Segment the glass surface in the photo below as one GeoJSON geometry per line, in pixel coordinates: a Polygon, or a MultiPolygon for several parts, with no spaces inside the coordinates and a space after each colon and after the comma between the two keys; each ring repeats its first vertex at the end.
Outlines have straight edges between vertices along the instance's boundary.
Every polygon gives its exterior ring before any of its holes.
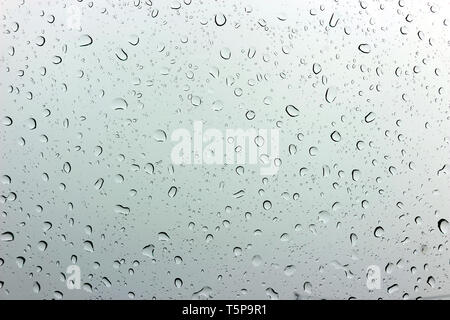
{"type": "Polygon", "coordinates": [[[190,0],[62,1],[0,0],[0,299],[411,299],[450,298],[449,222],[450,218],[450,3],[446,1],[349,1],[190,0]]]}

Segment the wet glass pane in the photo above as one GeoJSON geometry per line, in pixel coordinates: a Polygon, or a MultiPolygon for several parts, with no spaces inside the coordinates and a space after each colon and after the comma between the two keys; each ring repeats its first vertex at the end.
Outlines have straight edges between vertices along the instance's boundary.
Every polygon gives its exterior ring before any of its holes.
{"type": "Polygon", "coordinates": [[[405,299],[450,298],[449,222],[450,218],[450,3],[443,1],[388,0],[285,1],[254,0],[204,1],[194,0],[62,1],[0,0],[0,299],[405,299]]]}

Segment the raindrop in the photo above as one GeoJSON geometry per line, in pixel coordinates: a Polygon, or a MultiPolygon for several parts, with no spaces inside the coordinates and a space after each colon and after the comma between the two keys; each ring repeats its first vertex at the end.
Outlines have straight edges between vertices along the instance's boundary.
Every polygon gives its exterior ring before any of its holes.
{"type": "Polygon", "coordinates": [[[63,165],[62,169],[64,173],[68,174],[70,173],[72,168],[70,163],[69,162],[65,162],[63,165]]]}
{"type": "Polygon", "coordinates": [[[176,278],[174,281],[174,284],[176,288],[181,288],[183,284],[183,282],[180,278],[176,278]]]}
{"type": "Polygon", "coordinates": [[[269,298],[271,300],[277,300],[279,299],[279,295],[278,292],[277,292],[272,288],[267,288],[266,290],[266,294],[269,298]]]}
{"type": "Polygon", "coordinates": [[[247,111],[245,115],[248,120],[253,120],[255,117],[255,112],[252,110],[248,110],[250,111],[247,111]]]}
{"type": "Polygon", "coordinates": [[[26,126],[27,126],[29,130],[33,130],[36,129],[37,125],[37,123],[35,119],[33,118],[29,118],[26,122],[26,126]]]}
{"type": "Polygon", "coordinates": [[[231,53],[230,49],[226,48],[222,48],[220,51],[220,56],[225,60],[229,60],[231,57],[231,53]]]}
{"type": "Polygon", "coordinates": [[[166,132],[160,129],[156,130],[153,136],[154,140],[160,143],[165,142],[167,140],[167,136],[166,132]]]}
{"type": "Polygon", "coordinates": [[[17,257],[16,259],[16,263],[18,267],[18,268],[22,268],[24,265],[26,261],[24,257],[17,257]]]}
{"type": "Polygon", "coordinates": [[[99,190],[103,187],[104,181],[104,179],[100,178],[99,179],[98,178],[94,184],[94,187],[98,190],[99,190]]]}
{"type": "Polygon", "coordinates": [[[108,288],[110,288],[112,285],[111,281],[106,277],[103,277],[102,279],[102,283],[108,288]]]}
{"type": "Polygon", "coordinates": [[[309,148],[309,152],[310,156],[316,156],[318,153],[318,148],[313,146],[309,148]]]}
{"type": "Polygon", "coordinates": [[[233,250],[234,255],[237,257],[237,256],[241,256],[242,254],[242,249],[239,247],[235,247],[233,250]]]}
{"type": "Polygon", "coordinates": [[[87,34],[86,34],[79,36],[78,43],[80,47],[83,47],[90,46],[93,42],[93,40],[91,36],[87,34]]]}
{"type": "Polygon", "coordinates": [[[339,132],[337,131],[333,131],[330,136],[333,141],[335,142],[339,142],[341,140],[341,136],[339,132]]]}
{"type": "Polygon", "coordinates": [[[289,265],[284,268],[284,274],[287,276],[291,276],[295,273],[296,269],[297,268],[293,265],[289,265]]]}
{"type": "Polygon", "coordinates": [[[117,58],[121,61],[126,61],[128,59],[128,55],[121,47],[115,54],[117,58]]]}
{"type": "Polygon", "coordinates": [[[285,108],[286,113],[291,117],[297,117],[299,114],[299,109],[293,105],[287,105],[285,108]]]}
{"type": "Polygon", "coordinates": [[[94,252],[94,247],[92,242],[87,240],[88,241],[84,241],[84,250],[88,251],[89,252],[94,252]]]}
{"type": "Polygon", "coordinates": [[[361,44],[358,46],[358,50],[363,53],[366,54],[370,53],[371,49],[370,45],[363,43],[365,44],[361,44]]]}
{"type": "Polygon", "coordinates": [[[318,74],[322,71],[322,68],[320,64],[316,63],[314,63],[313,66],[312,71],[313,69],[313,73],[317,75],[318,74]]]}
{"type": "Polygon", "coordinates": [[[7,175],[3,175],[0,179],[1,183],[4,184],[11,184],[11,180],[12,181],[10,177],[7,175]]]}
{"type": "Polygon", "coordinates": [[[37,246],[38,250],[43,252],[44,251],[47,249],[48,245],[45,241],[40,241],[37,246]]]}
{"type": "Polygon", "coordinates": [[[130,208],[125,206],[123,206],[119,204],[114,207],[115,214],[116,213],[124,215],[128,215],[130,212],[130,208]]]}
{"type": "Polygon", "coordinates": [[[310,294],[312,293],[312,284],[309,282],[305,282],[303,286],[303,289],[305,293],[310,294]]]}
{"type": "Polygon", "coordinates": [[[40,284],[38,282],[34,282],[33,285],[33,292],[37,294],[40,292],[41,288],[40,284]]]}
{"type": "Polygon", "coordinates": [[[128,106],[128,104],[126,100],[122,98],[117,98],[112,101],[111,105],[114,110],[126,110],[128,106]]]}
{"type": "Polygon", "coordinates": [[[353,170],[352,171],[352,178],[355,182],[359,180],[361,176],[361,174],[360,170],[356,169],[355,169],[353,170]]]}
{"type": "Polygon", "coordinates": [[[350,241],[352,246],[355,246],[356,244],[356,242],[358,239],[357,235],[355,233],[351,233],[350,236],[350,241]]]}
{"type": "Polygon", "coordinates": [[[436,284],[436,281],[433,276],[429,276],[427,279],[427,284],[432,288],[434,288],[436,284]]]}
{"type": "Polygon", "coordinates": [[[13,122],[12,118],[11,118],[7,116],[6,116],[2,118],[2,124],[6,126],[10,126],[14,123],[13,122]]]}
{"type": "Polygon", "coordinates": [[[12,232],[5,232],[0,235],[0,240],[2,241],[9,242],[14,240],[14,236],[12,232]]]}
{"type": "Polygon", "coordinates": [[[169,241],[170,239],[169,235],[165,232],[159,232],[158,235],[158,240],[163,241],[169,241]]]}
{"type": "Polygon", "coordinates": [[[438,222],[438,227],[441,233],[445,235],[448,233],[449,227],[449,222],[445,219],[440,219],[438,222]]]}
{"type": "Polygon", "coordinates": [[[380,226],[376,227],[374,231],[374,236],[377,238],[379,238],[383,237],[384,233],[384,229],[380,226]]]}
{"type": "Polygon", "coordinates": [[[369,112],[365,117],[365,121],[366,123],[370,123],[375,120],[375,114],[373,112],[369,112]]]}
{"type": "Polygon", "coordinates": [[[175,197],[175,196],[177,193],[178,189],[174,186],[170,187],[170,188],[168,192],[168,196],[171,198],[175,197]]]}
{"type": "Polygon", "coordinates": [[[220,14],[216,14],[214,18],[215,24],[218,26],[222,26],[226,24],[227,20],[225,15],[221,13],[220,14]]]}
{"type": "Polygon", "coordinates": [[[334,102],[337,96],[337,89],[335,87],[331,87],[327,89],[325,93],[325,100],[329,103],[330,103],[334,102]]]}
{"type": "Polygon", "coordinates": [[[151,244],[150,244],[146,246],[142,249],[142,253],[145,257],[146,256],[150,258],[154,258],[154,254],[155,246],[151,244]]]}
{"type": "Polygon", "coordinates": [[[181,8],[181,5],[179,1],[172,1],[171,6],[170,4],[171,9],[177,10],[181,8]]]}
{"type": "Polygon", "coordinates": [[[265,210],[269,210],[272,208],[272,204],[271,201],[267,200],[266,199],[263,203],[263,207],[265,210]]]}
{"type": "Polygon", "coordinates": [[[43,36],[38,36],[35,42],[37,46],[43,46],[45,44],[46,40],[43,36]]]}

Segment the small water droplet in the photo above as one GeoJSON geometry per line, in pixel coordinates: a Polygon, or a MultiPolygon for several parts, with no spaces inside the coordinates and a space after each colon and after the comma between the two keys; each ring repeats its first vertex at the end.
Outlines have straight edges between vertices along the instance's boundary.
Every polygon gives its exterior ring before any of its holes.
{"type": "Polygon", "coordinates": [[[363,53],[366,54],[370,53],[371,52],[371,48],[369,44],[363,43],[365,44],[361,44],[358,46],[358,50],[363,53]]]}
{"type": "Polygon", "coordinates": [[[374,236],[377,238],[379,238],[383,237],[384,233],[384,229],[380,226],[376,227],[374,231],[374,236]]]}
{"type": "Polygon", "coordinates": [[[438,222],[438,227],[441,233],[445,235],[448,233],[449,227],[449,222],[445,219],[440,219],[438,222]]]}
{"type": "Polygon", "coordinates": [[[333,131],[330,136],[333,141],[335,142],[339,142],[341,140],[341,136],[339,132],[337,131],[333,131]]]}
{"type": "Polygon", "coordinates": [[[218,13],[220,14],[216,14],[214,18],[215,24],[220,27],[225,25],[227,21],[226,16],[222,13],[218,13]]]}
{"type": "Polygon", "coordinates": [[[1,234],[0,239],[2,241],[9,242],[14,240],[14,234],[11,232],[5,232],[1,234]]]}
{"type": "Polygon", "coordinates": [[[299,114],[299,109],[293,105],[287,105],[285,108],[286,113],[291,117],[297,117],[299,114]]]}

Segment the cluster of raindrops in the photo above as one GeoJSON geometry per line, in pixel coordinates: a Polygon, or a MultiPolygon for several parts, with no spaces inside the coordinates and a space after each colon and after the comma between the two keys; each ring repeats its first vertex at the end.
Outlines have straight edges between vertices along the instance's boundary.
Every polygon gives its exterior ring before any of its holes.
{"type": "Polygon", "coordinates": [[[1,14],[0,93],[0,298],[59,299],[426,299],[450,297],[449,223],[450,219],[450,58],[450,4],[445,1],[360,1],[340,0],[274,2],[267,0],[198,1],[194,0],[156,1],[0,1],[1,14]],[[185,135],[183,152],[174,152],[185,135]]]}

